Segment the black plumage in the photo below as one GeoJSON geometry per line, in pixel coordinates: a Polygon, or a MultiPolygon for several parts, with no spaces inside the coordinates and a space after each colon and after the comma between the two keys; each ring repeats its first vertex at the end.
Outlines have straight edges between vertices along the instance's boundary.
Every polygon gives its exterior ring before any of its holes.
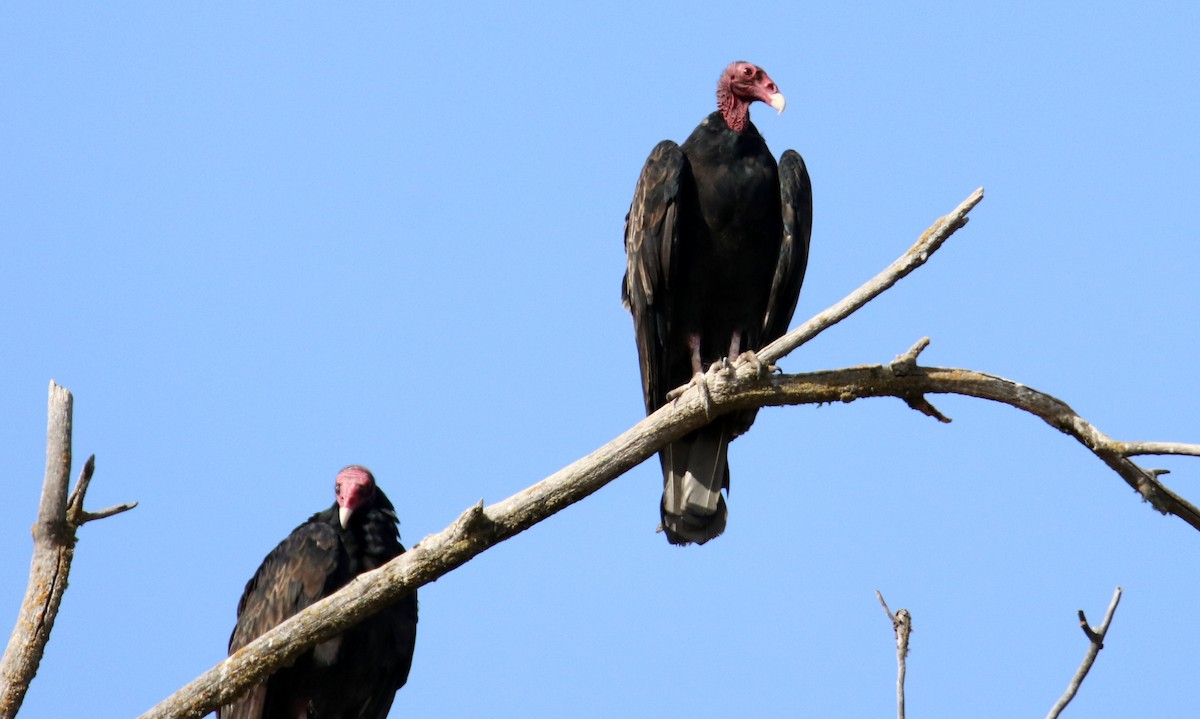
{"type": "MultiPolygon", "coordinates": [[[[393,506],[367,469],[354,465],[340,471],[335,482],[336,502],[299,526],[268,555],[247,585],[238,606],[238,619],[228,646],[231,655],[260,635],[306,607],[338,590],[358,574],[377,568],[405,551],[399,540],[398,520],[393,506]]],[[[385,719],[398,689],[406,683],[416,640],[417,600],[415,592],[337,636],[305,652],[234,703],[218,710],[219,719],[385,719]]]]}
{"type": "MultiPolygon", "coordinates": [[[[749,120],[749,105],[757,99],[783,111],[784,99],[766,73],[748,62],[734,62],[722,74],[717,90],[718,110],[706,117],[681,146],[667,139],[654,148],[639,177],[625,227],[627,266],[621,297],[633,316],[647,415],[665,404],[668,391],[683,385],[714,362],[759,349],[785,333],[798,299],[807,264],[812,215],[811,184],[801,155],[788,149],[777,164],[755,126],[749,120]]],[[[665,478],[661,511],[663,528],[672,544],[703,543],[723,532],[728,511],[720,489],[729,487],[728,442],[751,426],[756,412],[728,414],[662,449],[659,456],[665,478]]]]}

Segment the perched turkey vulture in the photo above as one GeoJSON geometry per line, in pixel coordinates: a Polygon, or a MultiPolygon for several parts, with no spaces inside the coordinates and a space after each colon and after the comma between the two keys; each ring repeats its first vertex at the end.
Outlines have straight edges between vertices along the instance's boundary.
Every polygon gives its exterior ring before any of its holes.
{"type": "MultiPolygon", "coordinates": [[[[665,404],[669,390],[692,381],[703,381],[702,373],[711,363],[761,348],[784,334],[796,305],[807,264],[812,215],[811,186],[805,163],[797,152],[788,149],[777,164],[749,117],[749,105],[759,99],[782,113],[786,102],[764,70],[748,62],[733,62],[723,71],[717,86],[717,110],[703,120],[681,147],[668,139],[655,146],[640,175],[625,225],[626,269],[621,298],[633,317],[647,415],[665,404]]],[[[721,534],[726,524],[727,508],[720,489],[729,487],[728,442],[750,427],[756,412],[750,411],[723,416],[659,451],[664,477],[661,524],[671,544],[703,543],[721,534]]]]}
{"type": "MultiPolygon", "coordinates": [[[[270,552],[246,587],[238,606],[238,620],[228,644],[231,655],[274,626],[345,585],[358,574],[377,568],[405,551],[399,540],[398,519],[392,505],[366,468],[354,465],[339,471],[335,482],[336,504],[313,515],[270,552]]],[[[218,711],[219,719],[385,719],[397,690],[405,684],[411,666],[418,616],[416,592],[333,638],[304,653],[234,703],[218,711]]]]}

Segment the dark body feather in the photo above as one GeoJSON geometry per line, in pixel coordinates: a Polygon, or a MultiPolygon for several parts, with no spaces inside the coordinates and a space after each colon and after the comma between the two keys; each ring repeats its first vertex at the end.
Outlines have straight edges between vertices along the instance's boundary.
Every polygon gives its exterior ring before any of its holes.
{"type": "MultiPolygon", "coordinates": [[[[398,689],[407,681],[415,643],[417,619],[417,592],[296,658],[238,701],[217,711],[219,719],[385,719],[398,689]]],[[[231,655],[260,635],[306,607],[336,591],[360,573],[375,569],[406,550],[399,541],[398,522],[392,504],[378,487],[369,505],[356,510],[345,529],[339,521],[339,504],[317,513],[297,528],[268,555],[247,585],[238,606],[238,620],[228,646],[231,655]]]]}
{"type": "MultiPolygon", "coordinates": [[[[733,353],[759,349],[785,333],[796,304],[806,267],[811,226],[811,186],[802,157],[790,149],[777,164],[756,128],[749,121],[741,132],[732,131],[719,111],[708,116],[681,146],[667,140],[655,147],[640,175],[626,225],[627,272],[623,285],[623,300],[633,315],[641,369],[645,406],[648,415],[665,403],[667,391],[687,383],[696,371],[733,353]]],[[[723,416],[660,451],[664,475],[663,528],[672,544],[702,543],[722,533],[727,512],[720,489],[729,487],[727,443],[750,427],[755,411],[723,416]]]]}

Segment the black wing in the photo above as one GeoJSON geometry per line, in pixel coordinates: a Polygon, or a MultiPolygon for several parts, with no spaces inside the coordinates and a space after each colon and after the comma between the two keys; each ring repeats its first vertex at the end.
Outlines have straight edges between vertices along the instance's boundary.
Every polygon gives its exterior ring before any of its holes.
{"type": "MultiPolygon", "coordinates": [[[[345,580],[340,575],[345,571],[342,544],[336,530],[326,522],[310,521],[297,528],[268,555],[246,586],[238,606],[238,620],[228,644],[231,655],[273,627],[325,596],[345,580]]],[[[232,705],[224,707],[218,713],[219,719],[259,719],[264,713],[268,688],[265,681],[232,705]]]]}
{"type": "Polygon", "coordinates": [[[797,303],[807,266],[812,222],[812,197],[811,182],[803,158],[793,150],[786,150],[779,163],[779,177],[782,205],[783,229],[778,262],[772,285],[763,327],[763,346],[781,337],[787,330],[797,303]]]}
{"type": "Polygon", "coordinates": [[[627,269],[622,288],[622,301],[633,317],[647,414],[662,405],[669,388],[665,373],[671,362],[667,340],[671,319],[667,294],[671,288],[672,261],[678,251],[680,187],[692,175],[687,158],[675,142],[666,140],[659,143],[650,154],[639,177],[625,226],[625,245],[627,256],[627,269]]]}

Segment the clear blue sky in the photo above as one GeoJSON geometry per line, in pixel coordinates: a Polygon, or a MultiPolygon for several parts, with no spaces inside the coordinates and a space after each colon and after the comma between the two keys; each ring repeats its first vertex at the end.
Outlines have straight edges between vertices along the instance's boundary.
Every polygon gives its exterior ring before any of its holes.
{"type": "MultiPolygon", "coordinates": [[[[9,519],[0,524],[0,618],[10,627],[24,589],[44,453],[46,388],[51,377],[74,392],[76,456],[98,455],[91,507],[138,499],[135,512],[84,527],[64,608],[22,717],[127,717],[145,710],[223,657],[241,587],[268,550],[309,514],[330,504],[335,471],[350,462],[369,465],[399,508],[408,544],[444,527],[476,500],[499,501],[611,439],[643,414],[631,322],[619,302],[623,220],[642,161],[661,138],[683,139],[712,108],[717,73],[734,58],[762,64],[789,99],[782,117],[759,105],[752,116],[776,154],[793,147],[806,157],[816,192],[812,255],[796,323],[835,302],[900,254],[933,221],[982,184],[988,193],[969,225],[919,273],[781,363],[790,372],[884,361],[930,334],[925,363],[986,370],[1054,393],[1117,439],[1200,441],[1196,199],[1200,191],[1200,12],[1194,4],[932,4],[542,3],[494,10],[453,2],[336,5],[9,4],[0,10],[0,411],[0,468],[9,519]]],[[[704,548],[674,549],[654,532],[662,478],[654,461],[421,591],[422,618],[414,668],[393,717],[659,717],[699,711],[716,716],[889,716],[894,709],[894,642],[873,590],[915,615],[908,711],[920,717],[1044,716],[1086,650],[1074,611],[1099,620],[1116,584],[1127,590],[1106,647],[1070,716],[1194,716],[1200,655],[1200,535],[1177,519],[1159,516],[1084,448],[1023,413],[976,399],[935,399],[955,423],[942,426],[890,399],[767,411],[733,449],[729,532],[704,548]]],[[[1150,460],[1182,494],[1200,501],[1200,460],[1150,460]]]]}

